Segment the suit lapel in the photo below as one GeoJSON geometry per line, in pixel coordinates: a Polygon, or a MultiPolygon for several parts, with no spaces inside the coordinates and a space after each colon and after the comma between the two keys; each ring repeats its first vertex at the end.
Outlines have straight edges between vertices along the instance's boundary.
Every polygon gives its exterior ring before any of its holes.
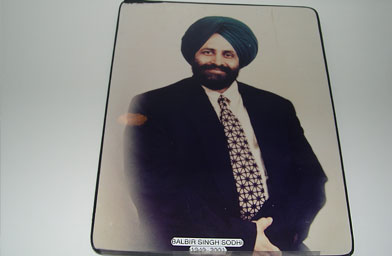
{"type": "Polygon", "coordinates": [[[245,108],[246,108],[251,121],[252,127],[256,136],[258,144],[262,154],[262,158],[269,178],[267,181],[270,197],[273,193],[273,189],[277,187],[275,182],[279,182],[278,176],[281,170],[280,166],[284,161],[285,158],[281,155],[281,149],[279,146],[282,134],[279,127],[275,126],[276,122],[273,118],[276,113],[273,112],[277,106],[273,106],[273,103],[269,101],[267,97],[258,96],[253,92],[249,90],[249,87],[243,84],[239,83],[239,89],[245,108]]]}
{"type": "Polygon", "coordinates": [[[252,93],[248,91],[247,87],[241,83],[238,83],[239,91],[241,95],[244,105],[248,113],[251,123],[253,129],[255,133],[259,146],[262,150],[267,147],[266,142],[268,145],[268,136],[264,136],[269,133],[267,133],[267,128],[264,124],[267,122],[266,118],[268,115],[268,107],[265,102],[260,102],[260,100],[256,100],[259,98],[254,98],[252,93]]]}

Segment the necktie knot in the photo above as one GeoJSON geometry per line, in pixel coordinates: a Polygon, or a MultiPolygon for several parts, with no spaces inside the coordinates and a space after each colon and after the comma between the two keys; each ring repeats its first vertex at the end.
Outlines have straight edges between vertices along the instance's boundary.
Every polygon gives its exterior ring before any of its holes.
{"type": "Polygon", "coordinates": [[[229,106],[230,100],[228,98],[221,94],[218,99],[218,103],[221,109],[228,109],[228,104],[229,106]]]}

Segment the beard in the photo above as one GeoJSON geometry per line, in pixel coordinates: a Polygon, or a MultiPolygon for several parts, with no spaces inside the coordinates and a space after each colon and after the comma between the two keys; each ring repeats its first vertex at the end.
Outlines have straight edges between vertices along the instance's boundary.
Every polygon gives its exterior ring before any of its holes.
{"type": "Polygon", "coordinates": [[[232,69],[228,67],[224,66],[219,66],[215,64],[208,64],[200,65],[195,62],[192,66],[192,70],[195,78],[203,85],[208,88],[212,90],[220,90],[228,87],[235,81],[238,76],[239,72],[239,68],[232,69]],[[224,72],[222,73],[210,73],[207,71],[217,69],[224,72]]]}

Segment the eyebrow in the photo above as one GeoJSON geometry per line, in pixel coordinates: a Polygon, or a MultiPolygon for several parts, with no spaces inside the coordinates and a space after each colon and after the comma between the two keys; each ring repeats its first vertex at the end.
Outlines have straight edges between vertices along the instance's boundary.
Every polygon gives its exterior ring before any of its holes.
{"type": "MultiPolygon", "coordinates": [[[[214,51],[215,53],[216,49],[215,48],[211,48],[208,47],[200,49],[200,51],[207,50],[214,51]]],[[[234,50],[222,50],[222,52],[225,52],[236,53],[234,50]]]]}
{"type": "Polygon", "coordinates": [[[204,50],[216,51],[216,49],[212,48],[211,48],[205,47],[207,48],[202,48],[201,51],[204,50]]]}

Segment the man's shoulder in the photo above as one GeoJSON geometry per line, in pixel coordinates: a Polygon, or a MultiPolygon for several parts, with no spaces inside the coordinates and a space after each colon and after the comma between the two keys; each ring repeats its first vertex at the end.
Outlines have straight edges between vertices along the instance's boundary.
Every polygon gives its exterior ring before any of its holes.
{"type": "Polygon", "coordinates": [[[256,102],[266,102],[270,104],[273,103],[278,104],[282,104],[286,105],[287,104],[291,105],[291,102],[287,99],[283,97],[272,92],[257,88],[253,86],[240,82],[238,82],[239,91],[243,98],[249,99],[256,102]]]}
{"type": "Polygon", "coordinates": [[[139,108],[160,108],[158,109],[167,108],[172,108],[181,104],[189,97],[192,97],[192,93],[196,92],[200,89],[192,78],[186,78],[171,84],[139,94],[133,97],[130,108],[132,109],[139,108]]]}
{"type": "Polygon", "coordinates": [[[187,88],[193,84],[193,80],[190,78],[186,78],[171,84],[155,89],[136,95],[134,98],[138,99],[143,98],[147,98],[152,99],[156,98],[161,99],[167,99],[166,95],[167,96],[172,96],[173,94],[177,95],[186,92],[187,88]]]}

